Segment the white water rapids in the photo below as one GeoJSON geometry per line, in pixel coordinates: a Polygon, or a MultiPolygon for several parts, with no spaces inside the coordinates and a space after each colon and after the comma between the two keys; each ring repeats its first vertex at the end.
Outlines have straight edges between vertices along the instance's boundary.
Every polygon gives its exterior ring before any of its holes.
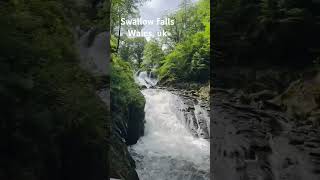
{"type": "Polygon", "coordinates": [[[146,89],[141,91],[146,99],[145,110],[145,135],[134,145],[129,148],[130,152],[136,163],[136,167],[140,180],[209,180],[210,156],[209,158],[210,150],[209,141],[192,136],[188,129],[184,124],[185,120],[181,115],[180,107],[183,103],[179,97],[166,90],[158,89],[146,89]]]}
{"type": "Polygon", "coordinates": [[[157,84],[158,80],[156,78],[152,78],[152,74],[150,71],[149,73],[144,71],[142,72],[137,72],[134,76],[135,81],[138,85],[147,87],[148,88],[153,87],[157,84]]]}

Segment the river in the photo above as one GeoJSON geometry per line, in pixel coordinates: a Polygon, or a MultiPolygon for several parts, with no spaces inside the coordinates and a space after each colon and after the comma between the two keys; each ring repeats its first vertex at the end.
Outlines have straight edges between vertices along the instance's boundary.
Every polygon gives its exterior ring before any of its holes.
{"type": "Polygon", "coordinates": [[[145,109],[145,135],[134,145],[129,148],[129,150],[136,163],[136,167],[140,180],[205,180],[209,179],[210,159],[210,145],[208,140],[196,137],[190,132],[185,123],[186,121],[185,116],[181,115],[184,104],[181,98],[177,95],[163,89],[150,88],[142,90],[142,92],[146,100],[145,109]]]}

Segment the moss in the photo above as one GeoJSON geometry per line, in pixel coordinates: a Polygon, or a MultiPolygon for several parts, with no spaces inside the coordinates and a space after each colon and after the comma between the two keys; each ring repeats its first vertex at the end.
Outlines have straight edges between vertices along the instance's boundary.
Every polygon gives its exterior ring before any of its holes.
{"type": "Polygon", "coordinates": [[[118,57],[114,56],[112,60],[112,65],[111,86],[111,94],[115,94],[112,96],[112,100],[114,105],[120,105],[120,104],[127,107],[128,105],[133,103],[138,107],[143,108],[145,103],[144,97],[143,96],[140,91],[138,86],[134,81],[133,76],[133,72],[129,64],[118,57]]]}
{"type": "MultiPolygon", "coordinates": [[[[1,158],[5,166],[0,165],[0,179],[30,179],[34,180],[47,179],[104,179],[107,175],[107,155],[108,147],[105,138],[109,136],[110,119],[108,107],[104,104],[96,94],[96,88],[101,85],[101,81],[87,73],[78,66],[78,60],[74,46],[73,27],[66,9],[73,8],[58,0],[49,1],[45,0],[31,0],[29,1],[10,1],[6,3],[1,3],[0,16],[1,27],[0,32],[0,45],[2,52],[0,56],[1,61],[0,82],[1,114],[0,122],[1,158]]],[[[68,9],[73,12],[77,9],[68,9]]]]}
{"type": "Polygon", "coordinates": [[[205,100],[209,101],[210,97],[210,93],[209,95],[210,91],[210,84],[205,86],[204,86],[200,88],[198,93],[200,98],[205,100]]]}
{"type": "Polygon", "coordinates": [[[135,144],[144,131],[144,110],[145,100],[142,94],[139,89],[138,85],[134,81],[133,76],[133,72],[131,66],[126,62],[114,55],[112,59],[111,90],[111,101],[112,123],[112,135],[113,139],[111,143],[111,149],[110,154],[112,167],[111,170],[111,174],[115,177],[126,179],[136,179],[137,175],[135,171],[135,167],[134,162],[131,157],[127,149],[127,145],[135,144]]]}

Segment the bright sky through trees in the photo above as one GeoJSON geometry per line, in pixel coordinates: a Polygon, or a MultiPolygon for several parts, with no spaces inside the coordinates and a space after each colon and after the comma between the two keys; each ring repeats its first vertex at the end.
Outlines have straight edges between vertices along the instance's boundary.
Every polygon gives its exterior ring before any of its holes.
{"type": "MultiPolygon", "coordinates": [[[[142,19],[154,19],[160,18],[170,12],[175,11],[179,9],[179,4],[180,4],[182,0],[152,0],[145,3],[139,8],[140,14],[142,19]]],[[[147,25],[149,26],[144,26],[143,30],[146,31],[150,31],[155,32],[159,31],[160,27],[156,25],[147,25]]],[[[197,0],[192,0],[192,2],[195,2],[199,0],[197,0]]]]}

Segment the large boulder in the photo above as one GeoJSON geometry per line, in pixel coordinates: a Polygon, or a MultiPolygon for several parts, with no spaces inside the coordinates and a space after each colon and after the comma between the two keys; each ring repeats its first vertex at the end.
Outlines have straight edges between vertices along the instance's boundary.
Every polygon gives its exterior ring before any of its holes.
{"type": "Polygon", "coordinates": [[[320,73],[318,73],[311,77],[300,79],[290,84],[286,91],[285,91],[280,95],[271,100],[270,102],[277,105],[281,107],[289,114],[295,117],[304,118],[308,117],[316,111],[319,110],[320,100],[320,73]]]}
{"type": "Polygon", "coordinates": [[[145,116],[144,109],[145,108],[134,105],[129,105],[128,111],[128,123],[127,121],[128,127],[126,141],[127,144],[130,145],[136,144],[138,140],[144,133],[144,118],[145,116]]]}
{"type": "Polygon", "coordinates": [[[139,180],[137,173],[135,170],[135,163],[130,154],[129,153],[128,149],[125,142],[117,133],[113,133],[111,138],[110,141],[111,141],[110,146],[110,154],[109,152],[110,160],[110,177],[113,178],[121,179],[126,180],[139,180]]]}

